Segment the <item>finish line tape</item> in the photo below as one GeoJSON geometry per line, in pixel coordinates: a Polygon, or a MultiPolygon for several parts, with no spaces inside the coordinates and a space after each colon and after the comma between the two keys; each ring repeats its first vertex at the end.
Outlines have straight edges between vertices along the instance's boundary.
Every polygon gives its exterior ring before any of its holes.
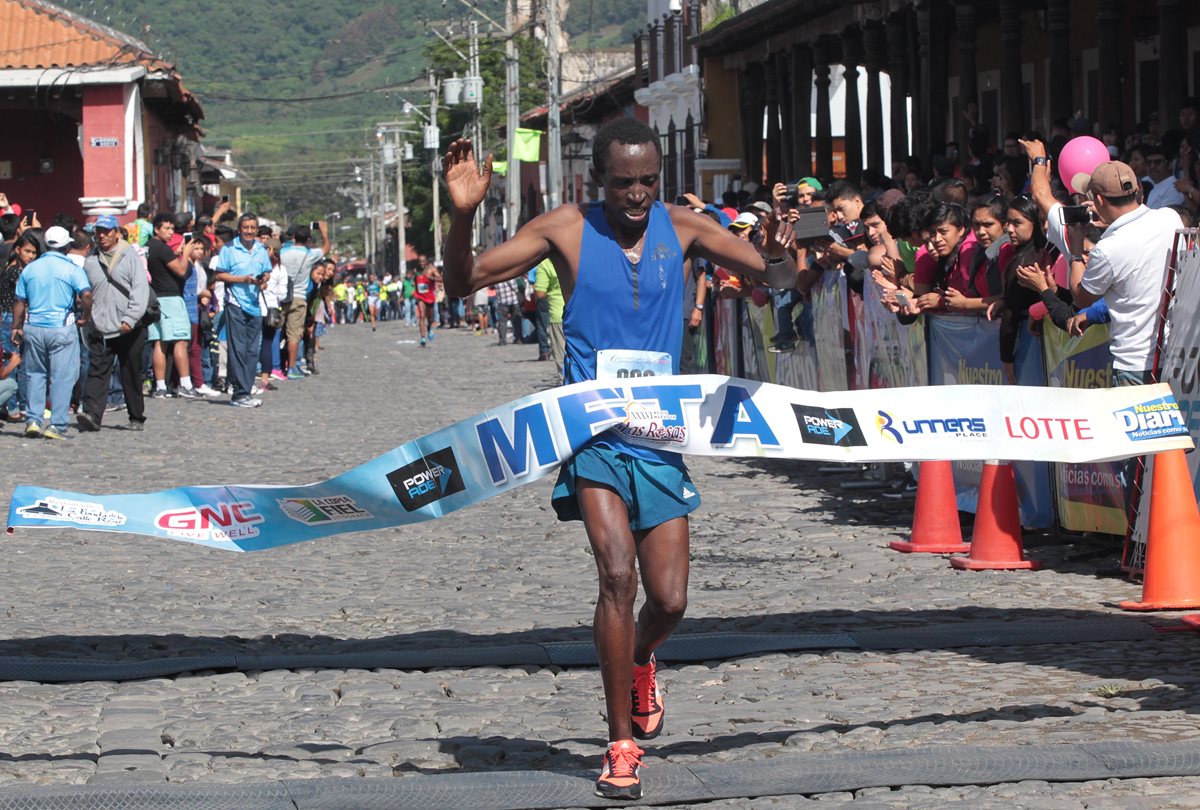
{"type": "Polygon", "coordinates": [[[618,429],[633,443],[686,454],[852,462],[989,459],[1092,462],[1194,447],[1168,384],[1092,390],[1015,386],[936,386],[819,393],[718,375],[697,375],[586,382],[529,395],[415,440],[329,480],[304,486],[196,486],[142,494],[95,496],[32,486],[17,486],[10,505],[7,526],[63,528],[141,534],[238,551],[257,551],[338,534],[387,528],[435,519],[548,475],[601,431],[618,429]]]}

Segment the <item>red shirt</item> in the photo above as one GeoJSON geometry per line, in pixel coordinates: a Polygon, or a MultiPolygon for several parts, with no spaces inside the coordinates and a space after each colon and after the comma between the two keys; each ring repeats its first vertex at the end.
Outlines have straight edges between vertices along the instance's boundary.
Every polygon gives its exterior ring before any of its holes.
{"type": "MultiPolygon", "coordinates": [[[[973,256],[976,249],[981,247],[973,231],[968,231],[958,248],[957,257],[942,283],[947,288],[953,288],[966,295],[970,295],[970,274],[973,256]]],[[[936,280],[939,260],[928,251],[927,247],[923,246],[917,252],[914,262],[914,285],[926,285],[933,286],[936,280]]],[[[982,273],[976,280],[976,286],[982,298],[988,296],[986,280],[982,273]]]]}
{"type": "Polygon", "coordinates": [[[414,297],[418,300],[428,304],[433,304],[436,299],[436,286],[432,280],[422,272],[415,277],[415,284],[414,297]]]}

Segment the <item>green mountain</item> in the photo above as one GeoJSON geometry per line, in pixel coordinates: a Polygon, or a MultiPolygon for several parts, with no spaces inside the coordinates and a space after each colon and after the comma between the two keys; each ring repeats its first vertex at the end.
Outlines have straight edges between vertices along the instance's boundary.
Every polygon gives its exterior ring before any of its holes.
{"type": "MultiPolygon", "coordinates": [[[[338,209],[353,215],[353,201],[337,196],[335,188],[354,185],[354,161],[378,154],[374,124],[400,119],[405,99],[427,109],[426,71],[432,68],[441,75],[466,74],[466,65],[433,32],[442,32],[466,53],[466,21],[473,16],[464,0],[396,0],[375,4],[344,0],[258,0],[243,7],[197,7],[182,0],[58,0],[63,6],[138,37],[178,68],[186,85],[205,106],[205,145],[232,148],[238,161],[254,179],[247,191],[256,209],[280,221],[305,221],[338,209]]],[[[644,0],[572,0],[564,27],[577,44],[624,44],[644,13],[644,0]]],[[[503,41],[487,39],[489,26],[480,20],[480,61],[485,81],[484,126],[503,122],[503,41]]],[[[533,107],[545,97],[541,50],[532,41],[520,39],[523,107],[533,107]]],[[[439,117],[443,146],[462,132],[470,117],[467,111],[442,108],[439,117]]],[[[504,0],[469,0],[470,4],[495,20],[503,20],[504,0]]],[[[429,186],[429,168],[421,161],[406,170],[406,179],[429,186]]],[[[408,137],[422,156],[419,133],[408,137]]],[[[422,120],[412,114],[410,129],[419,130],[422,120]]],[[[356,226],[347,235],[362,233],[356,226]]]]}

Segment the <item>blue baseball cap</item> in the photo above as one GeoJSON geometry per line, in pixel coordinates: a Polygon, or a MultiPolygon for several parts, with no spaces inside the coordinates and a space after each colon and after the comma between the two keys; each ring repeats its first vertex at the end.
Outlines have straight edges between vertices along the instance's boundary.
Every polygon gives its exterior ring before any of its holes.
{"type": "Polygon", "coordinates": [[[116,217],[111,215],[101,215],[95,220],[94,227],[102,229],[115,229],[119,227],[116,217]]]}

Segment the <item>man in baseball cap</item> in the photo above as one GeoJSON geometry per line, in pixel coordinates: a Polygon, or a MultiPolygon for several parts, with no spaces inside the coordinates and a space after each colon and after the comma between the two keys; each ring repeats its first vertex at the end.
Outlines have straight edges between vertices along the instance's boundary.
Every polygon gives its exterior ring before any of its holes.
{"type": "Polygon", "coordinates": [[[22,361],[27,370],[28,419],[24,436],[31,438],[67,439],[70,399],[80,371],[80,348],[77,324],[84,325],[89,320],[92,304],[91,285],[84,271],[66,256],[72,244],[72,236],[65,228],[54,226],[44,232],[48,251],[26,266],[17,280],[13,318],[12,340],[22,344],[22,361]],[[46,427],[43,422],[48,387],[50,394],[51,424],[46,427]],[[81,307],[76,315],[77,300],[81,307]]]}
{"type": "MultiPolygon", "coordinates": [[[[1153,359],[1157,329],[1157,314],[1162,294],[1167,257],[1173,250],[1176,230],[1183,227],[1180,215],[1170,208],[1152,209],[1142,203],[1139,179],[1130,166],[1120,161],[1109,161],[1096,166],[1087,185],[1087,196],[1097,215],[1108,223],[1105,233],[1086,256],[1083,249],[1083,225],[1064,226],[1070,264],[1070,287],[1075,307],[1084,308],[1103,297],[1108,304],[1111,317],[1109,348],[1112,356],[1114,386],[1140,385],[1153,382],[1153,359]]],[[[1132,483],[1138,459],[1132,458],[1124,461],[1120,475],[1129,507],[1132,483]]]]}

